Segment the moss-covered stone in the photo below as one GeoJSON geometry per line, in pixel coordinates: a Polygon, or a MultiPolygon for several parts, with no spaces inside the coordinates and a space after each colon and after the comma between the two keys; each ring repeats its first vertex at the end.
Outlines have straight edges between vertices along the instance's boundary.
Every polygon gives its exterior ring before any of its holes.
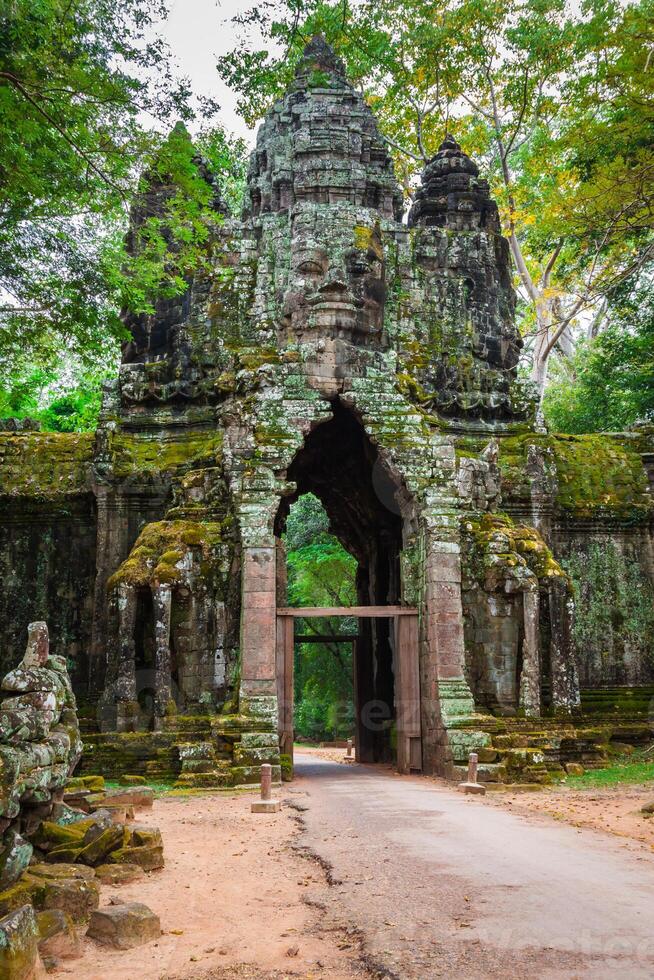
{"type": "Polygon", "coordinates": [[[542,435],[529,433],[501,439],[499,443],[499,464],[502,475],[502,493],[506,500],[530,499],[530,486],[528,460],[530,449],[534,447],[554,470],[557,485],[555,503],[561,511],[577,518],[611,518],[628,523],[642,523],[648,520],[654,507],[654,503],[648,492],[647,479],[640,454],[628,439],[615,435],[542,435]]]}
{"type": "Polygon", "coordinates": [[[475,517],[466,517],[462,522],[462,529],[469,543],[465,559],[469,573],[488,590],[492,591],[502,586],[506,580],[519,578],[523,572],[528,571],[539,580],[554,578],[564,579],[571,589],[569,577],[554,557],[539,532],[534,528],[514,521],[506,515],[488,513],[475,517]]]}
{"type": "Polygon", "coordinates": [[[122,584],[133,586],[141,586],[153,583],[168,584],[182,580],[184,557],[195,552],[200,559],[210,560],[213,556],[213,549],[222,543],[224,526],[221,522],[174,520],[157,522],[146,525],[136,542],[128,558],[108,581],[107,588],[111,590],[122,584]]]}
{"type": "Polygon", "coordinates": [[[90,492],[90,466],[92,461],[95,438],[91,433],[58,433],[31,432],[18,434],[0,433],[0,496],[32,498],[48,500],[90,492]]]}
{"type": "Polygon", "coordinates": [[[215,465],[221,458],[223,437],[220,430],[197,431],[191,430],[176,436],[169,436],[158,433],[153,435],[118,432],[110,435],[109,446],[114,476],[121,479],[132,476],[143,477],[153,473],[169,473],[202,465],[215,465]]]}

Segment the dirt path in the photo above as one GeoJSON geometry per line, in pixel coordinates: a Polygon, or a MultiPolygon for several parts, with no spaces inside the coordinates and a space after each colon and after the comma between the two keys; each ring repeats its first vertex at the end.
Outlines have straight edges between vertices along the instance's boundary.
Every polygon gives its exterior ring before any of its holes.
{"type": "Polygon", "coordinates": [[[80,960],[69,962],[56,975],[73,974],[76,980],[157,980],[161,978],[244,977],[259,980],[287,977],[347,979],[362,976],[351,960],[356,951],[340,934],[321,929],[320,912],[305,902],[309,889],[323,887],[324,873],[320,866],[293,851],[299,833],[293,808],[271,816],[250,814],[250,796],[229,797],[218,794],[188,798],[171,798],[155,801],[152,815],[140,820],[160,827],[165,843],[166,868],[132,885],[102,888],[101,905],[109,904],[111,896],[143,902],[160,915],[163,933],[159,942],[128,951],[114,951],[85,938],[85,956],[80,960]]]}
{"type": "Polygon", "coordinates": [[[336,928],[348,924],[361,930],[370,964],[401,980],[430,980],[434,977],[479,978],[650,978],[654,975],[654,858],[649,848],[589,830],[571,827],[539,815],[524,816],[480,797],[465,797],[445,785],[417,777],[403,777],[371,766],[341,766],[313,756],[298,756],[297,779],[292,788],[306,827],[303,839],[331,869],[332,887],[315,891],[316,900],[325,902],[325,923],[336,928]]]}
{"type": "Polygon", "coordinates": [[[654,800],[654,785],[625,786],[618,789],[572,790],[562,786],[546,792],[532,793],[499,793],[488,797],[489,801],[499,806],[512,808],[514,812],[525,815],[540,814],[580,827],[588,828],[635,841],[654,849],[654,814],[646,815],[641,812],[641,806],[654,800]]]}

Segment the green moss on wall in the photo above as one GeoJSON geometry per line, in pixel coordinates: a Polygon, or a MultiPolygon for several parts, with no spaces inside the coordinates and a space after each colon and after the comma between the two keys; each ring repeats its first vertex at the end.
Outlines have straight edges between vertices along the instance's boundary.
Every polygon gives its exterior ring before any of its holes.
{"type": "Polygon", "coordinates": [[[636,557],[626,554],[611,540],[591,542],[587,547],[578,547],[561,562],[571,576],[575,600],[573,635],[582,669],[597,683],[598,676],[606,683],[642,682],[654,674],[654,590],[636,557]]]}
{"type": "Polygon", "coordinates": [[[505,500],[530,498],[530,486],[527,463],[530,445],[538,447],[553,467],[558,485],[556,503],[560,509],[578,518],[596,518],[604,516],[632,523],[644,523],[652,513],[653,503],[647,491],[647,480],[640,455],[624,440],[617,436],[592,434],[575,436],[527,434],[500,439],[499,464],[502,476],[502,493],[505,500]]]}
{"type": "Polygon", "coordinates": [[[147,525],[140,534],[129,556],[109,580],[106,586],[110,591],[119,585],[142,586],[156,584],[171,584],[180,580],[183,575],[183,561],[189,552],[197,552],[199,570],[201,575],[204,561],[209,574],[213,564],[212,560],[216,548],[222,543],[226,528],[223,522],[175,520],[155,522],[147,525]]]}
{"type": "Polygon", "coordinates": [[[93,453],[95,436],[91,433],[54,433],[30,432],[17,434],[0,433],[0,494],[12,497],[25,497],[39,499],[53,499],[64,496],[82,494],[89,489],[88,475],[93,453]]]}
{"type": "Polygon", "coordinates": [[[177,439],[165,438],[160,435],[153,436],[118,433],[111,436],[110,449],[112,453],[114,473],[116,477],[121,478],[157,472],[172,472],[184,467],[196,466],[202,463],[211,464],[220,461],[223,438],[222,431],[210,431],[186,431],[177,439]]]}

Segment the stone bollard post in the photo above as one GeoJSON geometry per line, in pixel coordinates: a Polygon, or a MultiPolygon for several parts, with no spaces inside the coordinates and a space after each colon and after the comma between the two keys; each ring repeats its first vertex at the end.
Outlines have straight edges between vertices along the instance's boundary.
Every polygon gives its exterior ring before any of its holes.
{"type": "Polygon", "coordinates": [[[269,764],[262,764],[261,769],[261,799],[264,801],[270,801],[272,798],[272,766],[269,764]]]}
{"type": "Polygon", "coordinates": [[[472,794],[485,795],[486,791],[486,787],[478,782],[478,757],[477,753],[471,752],[469,758],[467,780],[459,784],[459,789],[466,793],[472,794]]]}
{"type": "Polygon", "coordinates": [[[348,738],[347,743],[347,750],[346,755],[348,758],[352,758],[353,740],[348,738]]]}
{"type": "Polygon", "coordinates": [[[467,782],[471,783],[477,783],[478,761],[478,757],[477,753],[469,753],[468,776],[467,782]]]}
{"type": "Polygon", "coordinates": [[[271,813],[280,811],[281,807],[281,801],[272,798],[272,766],[269,764],[261,764],[261,788],[260,792],[261,796],[260,800],[255,801],[251,803],[251,812],[256,813],[271,813]]]}

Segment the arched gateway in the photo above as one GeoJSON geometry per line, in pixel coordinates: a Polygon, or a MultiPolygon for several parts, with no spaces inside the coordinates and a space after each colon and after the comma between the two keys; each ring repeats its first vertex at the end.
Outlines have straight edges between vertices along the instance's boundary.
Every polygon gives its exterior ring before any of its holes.
{"type": "MultiPolygon", "coordinates": [[[[532,407],[515,379],[521,342],[516,330],[508,248],[487,183],[451,136],[428,163],[406,222],[392,163],[369,106],[346,80],[342,64],[319,37],[307,46],[291,86],[262,122],[250,163],[243,216],[230,218],[216,196],[217,226],[212,244],[213,270],[197,272],[182,299],[162,301],[153,315],[128,319],[133,339],[126,347],[118,381],[108,389],[95,443],[57,441],[59,483],[42,505],[57,510],[57,528],[76,515],[68,537],[54,536],[58,566],[79,601],[41,610],[68,645],[76,686],[96,703],[103,731],[155,730],[156,736],[138,743],[151,773],[173,754],[187,783],[252,782],[262,761],[279,765],[279,749],[292,747],[290,688],[294,612],[287,609],[280,539],[290,504],[306,491],[321,498],[334,532],[358,561],[358,627],[355,654],[359,752],[365,760],[394,757],[400,768],[447,773],[473,749],[488,746],[496,715],[574,712],[579,707],[578,661],[590,687],[606,680],[571,644],[569,582],[543,539],[567,549],[572,534],[590,533],[566,518],[560,475],[578,449],[533,432],[532,407]],[[380,705],[391,725],[370,724],[370,705],[380,705]]],[[[615,442],[607,465],[633,475],[628,527],[635,555],[648,519],[643,470],[635,449],[615,442]]],[[[164,181],[151,184],[134,209],[134,222],[154,212],[170,190],[164,181]]],[[[638,684],[652,680],[644,657],[628,666],[638,684]]],[[[19,567],[23,544],[13,522],[9,540],[19,567]]],[[[98,752],[109,753],[109,737],[87,736],[98,752]]],[[[580,454],[578,467],[596,465],[580,454]]]]}

